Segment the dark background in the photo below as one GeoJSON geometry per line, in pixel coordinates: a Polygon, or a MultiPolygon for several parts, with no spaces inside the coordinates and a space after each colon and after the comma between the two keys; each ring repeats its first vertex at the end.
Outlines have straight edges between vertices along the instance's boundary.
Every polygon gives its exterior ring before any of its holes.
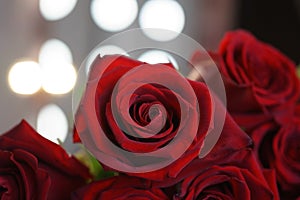
{"type": "Polygon", "coordinates": [[[299,65],[300,59],[300,0],[289,0],[285,1],[273,0],[243,0],[238,11],[239,15],[238,23],[237,27],[246,29],[250,31],[254,34],[260,39],[277,47],[291,58],[299,65]]]}

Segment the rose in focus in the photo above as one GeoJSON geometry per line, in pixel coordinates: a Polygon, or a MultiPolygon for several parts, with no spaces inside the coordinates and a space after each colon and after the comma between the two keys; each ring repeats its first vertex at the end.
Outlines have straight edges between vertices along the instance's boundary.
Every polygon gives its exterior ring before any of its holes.
{"type": "MultiPolygon", "coordinates": [[[[180,76],[176,71],[171,64],[162,64],[152,65],[128,58],[126,56],[113,56],[97,57],[92,66],[86,90],[77,113],[75,123],[76,127],[75,138],[77,133],[79,133],[80,138],[91,152],[94,154],[100,151],[105,152],[99,160],[101,162],[106,159],[110,162],[115,162],[109,159],[116,158],[120,160],[119,165],[125,169],[130,161],[125,160],[120,153],[115,151],[106,144],[105,139],[108,138],[114,145],[123,150],[134,153],[140,153],[142,161],[132,164],[137,167],[151,165],[163,158],[171,160],[171,164],[161,169],[142,173],[132,173],[133,175],[154,180],[164,180],[164,178],[175,176],[192,160],[198,156],[200,150],[204,139],[210,130],[213,116],[213,103],[208,89],[204,83],[189,81],[180,76]],[[101,137],[99,126],[103,130],[105,138],[101,137]],[[158,151],[164,147],[166,150],[161,153],[158,151]],[[115,116],[114,112],[119,113],[119,118],[115,116]],[[101,69],[105,69],[101,75],[101,69]],[[149,156],[149,153],[157,152],[149,156]],[[167,149],[172,144],[172,148],[167,149]],[[83,141],[88,141],[88,144],[83,141]]],[[[131,159],[127,155],[126,159],[131,159]]]]}

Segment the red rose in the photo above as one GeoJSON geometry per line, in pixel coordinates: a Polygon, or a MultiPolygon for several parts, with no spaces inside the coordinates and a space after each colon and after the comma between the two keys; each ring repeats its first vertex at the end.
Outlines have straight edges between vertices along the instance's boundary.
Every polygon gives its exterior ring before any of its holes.
{"type": "Polygon", "coordinates": [[[227,116],[222,133],[217,143],[209,154],[203,158],[196,158],[190,163],[174,178],[168,178],[161,182],[152,182],[152,187],[165,188],[175,188],[176,191],[173,199],[207,199],[211,198],[218,199],[279,199],[274,171],[268,170],[262,170],[253,152],[251,139],[243,132],[231,118],[230,116],[227,116]]]}
{"type": "Polygon", "coordinates": [[[273,140],[275,136],[278,132],[280,128],[280,127],[276,122],[272,121],[268,121],[260,125],[250,132],[249,133],[254,142],[254,151],[256,156],[260,162],[262,167],[266,168],[270,168],[270,161],[275,159],[274,158],[274,153],[272,149],[273,141],[273,140]]]}
{"type": "Polygon", "coordinates": [[[154,180],[161,181],[168,177],[173,177],[192,160],[198,156],[204,139],[208,132],[212,122],[213,103],[208,88],[202,83],[188,81],[180,76],[170,64],[163,64],[151,65],[122,56],[105,56],[94,61],[85,93],[76,116],[75,125],[81,139],[88,149],[104,164],[112,162],[116,163],[123,169],[114,170],[130,172],[132,175],[154,180]],[[172,161],[169,166],[150,172],[151,170],[148,166],[154,166],[161,159],[168,159],[172,161]],[[117,152],[107,144],[106,140],[101,136],[100,125],[106,137],[117,147],[125,151],[117,152]],[[143,173],[135,173],[135,171],[127,171],[129,163],[133,163],[135,169],[145,166],[143,173]],[[126,152],[143,154],[137,162],[130,160],[132,155],[124,156],[126,152]],[[113,112],[119,112],[121,117],[116,121],[113,112]],[[162,153],[150,154],[163,148],[168,149],[162,153]],[[100,70],[107,67],[102,76],[100,70]],[[199,113],[195,104],[199,103],[199,113]],[[134,90],[135,84],[141,84],[134,90]],[[152,135],[153,129],[157,134],[152,135]],[[113,95],[115,89],[117,95],[113,95]],[[129,104],[125,99],[129,99],[129,104]],[[196,119],[200,116],[200,121],[196,119]],[[99,159],[97,153],[101,155],[99,159]]]}
{"type": "Polygon", "coordinates": [[[279,199],[274,171],[263,171],[254,155],[252,147],[253,145],[251,140],[237,125],[231,118],[230,116],[227,116],[222,133],[217,143],[209,154],[203,158],[196,158],[179,173],[177,177],[165,179],[163,182],[152,182],[153,187],[167,188],[172,187],[179,188],[174,198],[185,199],[192,199],[213,197],[217,199],[279,199]]]}
{"type": "Polygon", "coordinates": [[[279,191],[283,199],[296,199],[296,197],[300,195],[299,189],[300,185],[300,150],[299,152],[300,144],[300,122],[299,118],[295,118],[290,121],[292,122],[282,126],[277,125],[273,122],[264,123],[258,127],[250,133],[255,143],[255,151],[261,163],[264,168],[275,169],[277,178],[277,181],[279,185],[279,191]]]}
{"type": "Polygon", "coordinates": [[[287,122],[294,111],[294,105],[299,95],[299,82],[296,76],[294,63],[277,50],[269,45],[259,41],[250,34],[244,31],[236,31],[227,33],[221,42],[219,52],[221,59],[219,59],[220,70],[224,79],[227,97],[227,102],[228,110],[240,126],[244,127],[248,130],[254,127],[258,124],[274,118],[279,124],[283,124],[287,122]]]}
{"type": "MultiPolygon", "coordinates": [[[[278,196],[273,194],[272,191],[268,185],[267,182],[275,183],[275,177],[274,173],[266,173],[266,177],[270,179],[267,180],[259,174],[255,174],[249,170],[241,168],[234,166],[213,166],[207,169],[201,170],[200,165],[198,169],[199,174],[190,176],[184,179],[181,184],[179,192],[174,197],[174,199],[182,199],[186,200],[201,199],[241,199],[245,200],[256,199],[265,199],[263,200],[279,199],[278,196]]],[[[277,187],[275,184],[273,186],[277,187]]]]}
{"type": "Polygon", "coordinates": [[[161,189],[155,188],[149,188],[149,186],[144,185],[143,181],[139,179],[131,177],[125,176],[118,176],[107,179],[91,183],[83,188],[75,192],[72,199],[77,200],[106,200],[110,199],[127,200],[127,199],[138,200],[142,199],[149,200],[165,200],[170,199],[166,195],[161,189]]]}
{"type": "Polygon", "coordinates": [[[273,139],[272,150],[274,157],[273,159],[269,159],[269,165],[271,168],[275,168],[277,175],[277,179],[280,185],[280,189],[284,196],[290,197],[286,199],[300,197],[300,190],[299,192],[300,185],[300,120],[296,118],[295,122],[281,128],[273,139]]]}
{"type": "Polygon", "coordinates": [[[64,150],[59,146],[47,140],[41,136],[31,127],[24,120],[20,124],[8,132],[0,136],[0,155],[1,159],[0,166],[0,199],[35,199],[39,200],[46,199],[60,200],[65,199],[70,199],[72,191],[85,184],[86,180],[90,177],[87,169],[82,165],[73,157],[70,158],[64,150]]]}

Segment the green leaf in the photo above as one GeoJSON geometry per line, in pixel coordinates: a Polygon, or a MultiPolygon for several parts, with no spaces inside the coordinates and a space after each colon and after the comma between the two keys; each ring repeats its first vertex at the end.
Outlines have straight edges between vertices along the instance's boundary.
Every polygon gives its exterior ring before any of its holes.
{"type": "Polygon", "coordinates": [[[90,172],[93,177],[93,180],[99,180],[110,177],[119,175],[117,174],[119,173],[112,171],[105,171],[97,159],[86,149],[82,146],[81,146],[80,150],[73,155],[86,166],[88,167],[90,172]]]}

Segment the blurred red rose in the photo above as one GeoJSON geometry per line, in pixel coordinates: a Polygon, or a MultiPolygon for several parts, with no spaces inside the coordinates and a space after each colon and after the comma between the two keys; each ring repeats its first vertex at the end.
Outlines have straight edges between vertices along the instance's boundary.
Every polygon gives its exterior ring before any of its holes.
{"type": "Polygon", "coordinates": [[[278,132],[274,137],[271,151],[274,157],[270,157],[269,164],[270,168],[275,168],[277,175],[277,180],[283,195],[288,199],[295,198],[300,196],[300,190],[299,192],[300,184],[300,119],[296,118],[294,122],[288,125],[281,127],[278,132]]]}
{"type": "MultiPolygon", "coordinates": [[[[204,139],[208,132],[212,122],[213,103],[208,88],[202,83],[194,82],[185,80],[188,85],[177,85],[180,80],[173,78],[172,73],[179,75],[170,64],[156,65],[152,65],[148,64],[122,56],[106,56],[102,58],[98,57],[93,63],[89,79],[85,93],[82,100],[83,104],[80,107],[76,116],[75,124],[76,126],[75,139],[78,131],[80,138],[92,143],[85,146],[93,153],[93,148],[102,151],[107,152],[108,159],[112,157],[118,157],[118,152],[108,149],[106,144],[99,135],[99,131],[95,131],[97,126],[101,126],[107,137],[117,146],[128,152],[139,153],[146,153],[158,150],[169,145],[175,140],[180,143],[165,154],[161,154],[156,158],[160,159],[165,157],[173,159],[180,150],[181,146],[187,143],[187,138],[192,138],[192,143],[181,157],[167,167],[152,172],[136,173],[132,173],[132,175],[158,181],[162,181],[167,177],[173,177],[192,160],[198,156],[200,150],[204,139]],[[163,127],[157,134],[150,137],[143,138],[135,137],[126,133],[116,122],[113,113],[113,109],[117,109],[123,115],[120,121],[129,133],[133,133],[137,135],[147,135],[149,130],[145,128],[152,122],[153,127],[148,128],[154,130],[161,126],[163,120],[165,123],[163,127]],[[157,83],[148,83],[147,79],[154,69],[160,67],[164,68],[159,72],[155,72],[155,76],[177,88],[177,92],[157,83]],[[131,70],[138,69],[142,65],[148,67],[148,71],[135,75],[131,74],[130,77],[122,88],[118,87],[117,82],[123,78],[131,70]],[[128,90],[134,82],[142,82],[142,86],[137,89],[132,93],[128,90]],[[186,87],[192,88],[192,92],[197,99],[193,99],[182,95],[181,93],[189,93],[190,89],[186,87]],[[175,137],[179,131],[183,131],[182,135],[185,136],[180,141],[175,137]],[[123,98],[131,94],[129,105],[123,102],[123,98]],[[101,78],[98,73],[100,68],[107,67],[101,78]],[[117,89],[117,97],[112,97],[113,89],[117,89]],[[199,103],[199,113],[196,106],[189,102],[195,102],[199,103]],[[194,130],[196,137],[193,139],[191,130],[194,130]],[[91,107],[91,101],[95,101],[95,107],[91,107]],[[196,120],[198,113],[200,118],[200,124],[196,120]],[[152,106],[157,106],[157,109],[150,110],[152,106]],[[161,107],[165,108],[165,113],[159,108],[161,107]],[[179,129],[180,123],[183,128],[179,129]],[[134,123],[128,122],[132,119],[134,123]],[[96,90],[92,89],[96,85],[96,90]],[[126,117],[126,112],[130,113],[126,117]]],[[[142,165],[149,165],[153,164],[151,156],[144,156],[142,165]]],[[[119,164],[125,167],[126,162],[119,164]]],[[[102,163],[103,159],[98,159],[102,163]]]]}
{"type": "MultiPolygon", "coordinates": [[[[174,199],[182,199],[186,200],[201,199],[241,199],[245,200],[256,199],[265,199],[263,200],[279,199],[278,194],[274,194],[266,181],[270,181],[276,189],[276,182],[274,173],[266,172],[266,177],[262,177],[260,173],[258,174],[253,173],[251,170],[247,169],[240,168],[236,166],[214,166],[202,170],[198,170],[199,174],[190,176],[184,179],[181,184],[179,191],[174,197],[174,199]]],[[[198,169],[202,169],[200,164],[198,169]]]]}
{"type": "Polygon", "coordinates": [[[250,132],[248,134],[252,137],[255,144],[254,151],[261,164],[262,167],[269,169],[275,169],[276,173],[277,180],[279,187],[279,191],[282,199],[296,199],[296,197],[300,196],[300,192],[298,188],[300,187],[300,120],[297,108],[296,112],[296,116],[291,116],[291,120],[289,124],[280,125],[272,121],[267,122],[260,125],[250,132]]]}
{"type": "Polygon", "coordinates": [[[273,119],[279,124],[283,124],[290,120],[290,116],[294,113],[294,106],[299,96],[300,89],[299,85],[299,81],[296,76],[296,67],[293,62],[277,50],[269,45],[259,41],[249,33],[241,30],[238,31],[228,32],[222,40],[219,49],[220,60],[218,59],[220,70],[224,80],[226,90],[228,110],[240,126],[248,130],[263,122],[273,119]]]}
{"type": "Polygon", "coordinates": [[[149,188],[149,186],[145,185],[143,181],[137,178],[126,176],[118,176],[107,179],[91,183],[88,185],[77,191],[73,194],[73,200],[107,200],[111,199],[126,200],[128,199],[133,200],[138,200],[142,199],[149,200],[167,200],[169,199],[166,195],[161,189],[157,188],[149,188]]]}
{"type": "Polygon", "coordinates": [[[87,168],[82,165],[73,157],[70,158],[64,150],[59,146],[40,136],[27,122],[23,121],[21,123],[11,130],[0,136],[0,155],[1,159],[0,166],[0,199],[33,199],[40,200],[44,199],[61,200],[70,199],[71,195],[71,192],[85,184],[87,179],[90,178],[87,168]]]}

